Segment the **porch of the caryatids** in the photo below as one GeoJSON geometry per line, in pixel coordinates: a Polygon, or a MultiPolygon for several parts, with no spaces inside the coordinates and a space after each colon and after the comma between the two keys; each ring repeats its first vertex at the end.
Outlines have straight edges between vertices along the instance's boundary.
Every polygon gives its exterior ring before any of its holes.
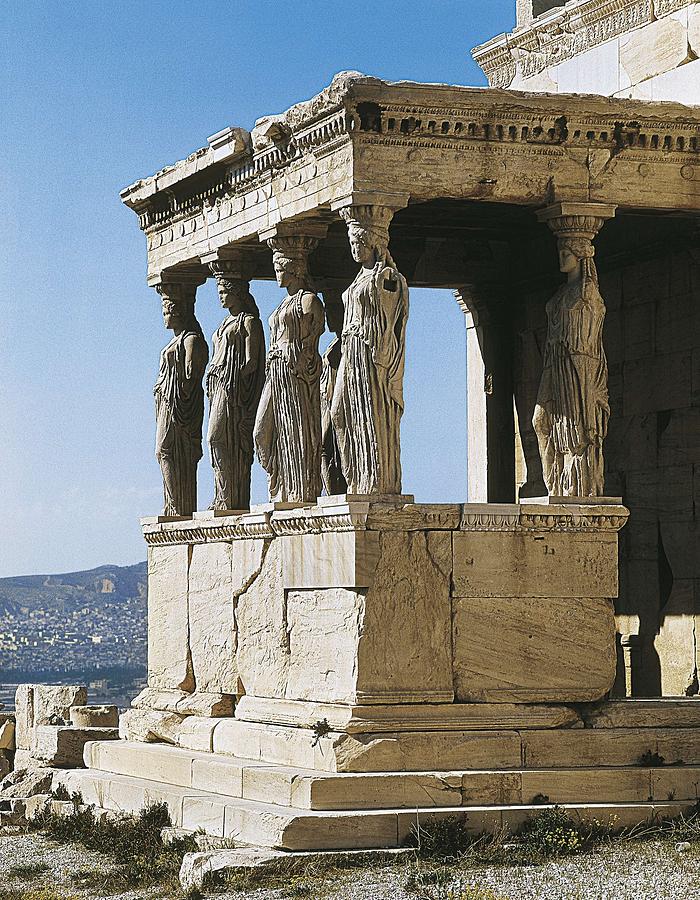
{"type": "Polygon", "coordinates": [[[204,395],[202,382],[208,358],[208,345],[195,315],[196,288],[206,280],[199,272],[193,275],[175,272],[163,276],[154,286],[162,298],[162,310],[165,327],[173,332],[173,337],[161,352],[158,378],[154,387],[156,423],[156,457],[161,468],[164,496],[163,517],[190,517],[197,508],[197,465],[202,456],[202,427],[204,411],[204,395]]]}
{"type": "Polygon", "coordinates": [[[288,292],[269,319],[270,343],[267,358],[265,383],[255,423],[254,441],[260,463],[268,475],[270,500],[277,503],[314,504],[321,492],[321,416],[320,393],[321,363],[319,340],[325,328],[324,308],[309,272],[309,257],[326,229],[313,223],[290,223],[259,235],[273,251],[273,263],[278,284],[288,292]]]}
{"type": "Polygon", "coordinates": [[[258,307],[250,291],[250,264],[241,250],[223,249],[205,260],[216,281],[220,302],[226,315],[212,336],[212,355],[206,381],[209,409],[208,439],[215,491],[210,509],[219,512],[247,511],[250,505],[251,471],[253,459],[253,430],[265,376],[265,340],[258,307]]]}
{"type": "Polygon", "coordinates": [[[331,414],[340,453],[343,473],[349,494],[399,496],[402,489],[400,424],[404,406],[403,391],[406,327],[409,309],[407,281],[398,270],[389,251],[389,226],[395,212],[405,201],[394,206],[356,202],[338,209],[347,226],[353,259],[362,266],[353,282],[343,295],[344,315],[342,334],[342,352],[333,395],[331,414]]]}
{"type": "Polygon", "coordinates": [[[546,309],[548,326],[542,374],[533,421],[539,444],[545,482],[550,496],[596,497],[604,495],[604,468],[603,445],[606,436],[610,411],[608,396],[608,368],[603,344],[604,302],[599,290],[593,241],[605,222],[615,215],[615,206],[563,201],[538,212],[539,221],[546,222],[557,238],[560,269],[568,278],[547,304],[546,309]]]}

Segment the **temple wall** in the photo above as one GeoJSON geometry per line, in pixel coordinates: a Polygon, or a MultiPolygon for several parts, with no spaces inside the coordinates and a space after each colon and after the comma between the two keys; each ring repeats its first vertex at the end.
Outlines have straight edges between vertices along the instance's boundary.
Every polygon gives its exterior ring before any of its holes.
{"type": "Polygon", "coordinates": [[[700,104],[700,3],[696,0],[621,0],[614,4],[600,0],[581,0],[564,4],[542,0],[516,0],[517,26],[513,32],[498,36],[473,51],[474,57],[484,70],[492,87],[551,93],[585,93],[654,101],[675,101],[691,105],[700,104]]]}
{"type": "MultiPolygon", "coordinates": [[[[629,690],[638,695],[697,693],[698,639],[700,632],[700,537],[697,503],[700,493],[700,295],[700,259],[691,249],[659,249],[656,256],[600,268],[600,285],[607,307],[604,340],[609,363],[611,416],[606,448],[606,495],[621,496],[632,514],[620,538],[620,596],[616,606],[618,630],[624,636],[629,690]]],[[[518,325],[516,339],[516,394],[521,408],[519,429],[527,437],[541,366],[540,352],[545,336],[544,307],[549,289],[541,288],[529,294],[518,325]]]]}
{"type": "Polygon", "coordinates": [[[648,100],[673,100],[691,105],[700,103],[700,15],[700,5],[688,2],[687,7],[583,52],[532,77],[517,75],[511,87],[515,89],[561,93],[595,93],[625,98],[648,100]]]}

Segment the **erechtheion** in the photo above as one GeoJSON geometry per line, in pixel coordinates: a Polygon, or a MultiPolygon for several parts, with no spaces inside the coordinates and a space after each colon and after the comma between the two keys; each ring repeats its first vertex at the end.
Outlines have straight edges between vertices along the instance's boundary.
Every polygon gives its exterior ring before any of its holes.
{"type": "Polygon", "coordinates": [[[519,26],[473,52],[491,81],[489,88],[383,81],[354,72],[341,72],[319,95],[245,128],[227,127],[189,157],[122,191],[147,239],[148,281],[162,298],[165,328],[157,385],[157,452],[165,484],[163,514],[142,520],[149,561],[149,684],[120,721],[121,740],[87,743],[84,768],[58,773],[61,782],[101,808],[136,809],[152,799],[165,798],[176,824],[262,846],[296,849],[398,846],[418,818],[461,812],[476,831],[519,823],[544,798],[595,818],[613,812],[623,824],[675,813],[696,799],[700,775],[698,680],[700,423],[700,108],[700,3],[677,0],[572,0],[566,4],[518,0],[519,26]],[[469,496],[444,505],[415,503],[401,472],[400,431],[410,292],[416,286],[451,288],[467,326],[469,496]],[[196,321],[197,287],[214,277],[224,309],[213,342],[196,321]],[[281,288],[266,347],[253,282],[274,278],[281,288]],[[270,503],[249,509],[253,453],[269,476],[270,503]],[[215,496],[196,499],[196,470],[202,456],[214,466],[215,496]],[[327,326],[337,337],[322,356],[318,341],[327,326]]]}

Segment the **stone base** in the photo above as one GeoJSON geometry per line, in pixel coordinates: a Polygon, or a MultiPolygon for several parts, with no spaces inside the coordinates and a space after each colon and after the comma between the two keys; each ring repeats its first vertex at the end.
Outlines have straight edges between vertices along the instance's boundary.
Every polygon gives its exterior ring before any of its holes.
{"type": "Polygon", "coordinates": [[[274,503],[240,516],[200,516],[184,522],[154,522],[143,527],[149,550],[149,686],[120,721],[121,742],[91,744],[84,753],[88,771],[58,775],[59,782],[101,808],[135,810],[156,799],[169,803],[174,825],[257,845],[292,850],[396,847],[420,817],[460,813],[477,832],[515,825],[540,808],[543,795],[590,817],[616,813],[626,825],[658,812],[657,799],[678,798],[663,809],[679,812],[700,781],[700,745],[695,728],[606,727],[621,716],[617,708],[590,707],[586,728],[579,704],[601,701],[613,684],[616,660],[613,600],[617,595],[617,533],[626,521],[627,509],[611,503],[415,504],[410,497],[363,497],[342,495],[300,509],[274,503]],[[684,762],[664,781],[649,768],[659,758],[684,762]]]}
{"type": "Polygon", "coordinates": [[[84,801],[101,809],[137,812],[150,802],[166,801],[175,826],[253,845],[290,850],[400,847],[415,822],[457,814],[474,833],[517,827],[526,819],[557,803],[574,816],[627,827],[653,818],[677,815],[694,805],[700,793],[700,704],[689,701],[682,718],[693,727],[657,726],[676,709],[650,711],[644,701],[620,701],[599,706],[594,727],[488,731],[318,736],[313,730],[221,720],[227,738],[211,753],[136,742],[96,742],[85,746],[86,769],[54,771],[54,784],[81,793],[84,801]],[[627,716],[636,727],[608,727],[605,722],[622,722],[627,716]]]}
{"type": "Polygon", "coordinates": [[[483,730],[506,728],[526,729],[566,727],[583,723],[576,709],[561,705],[490,704],[486,703],[464,704],[460,703],[375,705],[356,706],[270,699],[243,696],[236,707],[236,718],[243,721],[311,728],[322,722],[334,731],[350,733],[483,730]]]}
{"type": "MultiPolygon", "coordinates": [[[[613,600],[617,595],[617,532],[626,521],[627,510],[618,504],[416,504],[403,497],[382,498],[342,496],[322,498],[317,505],[283,510],[277,505],[239,516],[214,516],[143,525],[149,549],[149,690],[181,697],[173,708],[152,703],[146,705],[179,713],[215,716],[230,714],[210,706],[207,698],[245,696],[247,703],[273,701],[347,708],[328,713],[335,722],[356,720],[355,707],[379,705],[393,728],[403,728],[399,706],[484,703],[557,705],[595,701],[603,697],[613,685],[616,663],[613,600]]],[[[407,711],[405,727],[460,727],[461,711],[446,708],[445,713],[407,711]]],[[[289,722],[288,713],[274,714],[271,721],[289,722]]],[[[503,710],[506,725],[512,712],[503,710]]]]}

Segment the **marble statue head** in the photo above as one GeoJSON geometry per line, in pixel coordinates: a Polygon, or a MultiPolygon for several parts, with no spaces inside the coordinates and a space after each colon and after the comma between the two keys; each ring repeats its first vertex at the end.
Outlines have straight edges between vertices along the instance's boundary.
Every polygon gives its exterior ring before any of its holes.
{"type": "Polygon", "coordinates": [[[233,315],[243,312],[255,315],[260,315],[257,306],[250,292],[248,279],[226,275],[216,275],[217,288],[221,306],[233,315]]]}
{"type": "Polygon", "coordinates": [[[162,312],[164,324],[167,329],[177,332],[191,328],[194,324],[199,331],[194,312],[195,299],[194,290],[188,290],[186,285],[179,283],[172,283],[164,282],[157,286],[157,290],[162,299],[162,312]]]}
{"type": "Polygon", "coordinates": [[[384,208],[369,206],[352,206],[340,210],[340,214],[346,222],[351,252],[354,260],[362,265],[367,266],[386,261],[388,256],[389,234],[389,225],[393,212],[384,208]]]}
{"type": "Polygon", "coordinates": [[[306,239],[303,235],[285,238],[276,238],[269,240],[268,244],[273,251],[273,263],[276,279],[280,287],[287,288],[294,282],[301,283],[309,290],[313,290],[311,278],[308,267],[308,256],[317,244],[317,240],[312,238],[306,239]]]}

